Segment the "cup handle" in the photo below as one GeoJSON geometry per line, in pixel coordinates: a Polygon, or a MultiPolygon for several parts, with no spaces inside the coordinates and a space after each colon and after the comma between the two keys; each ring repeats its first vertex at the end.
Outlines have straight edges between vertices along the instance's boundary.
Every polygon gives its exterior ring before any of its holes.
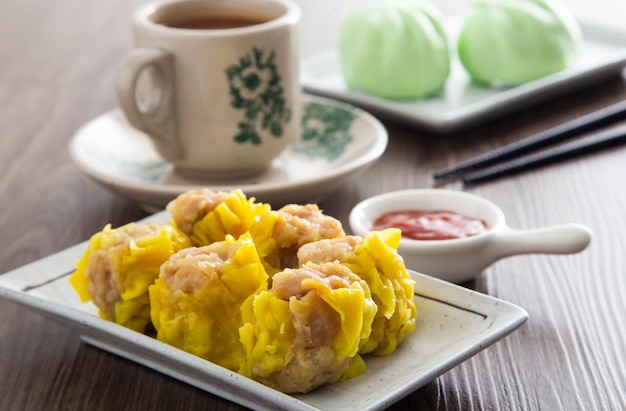
{"type": "Polygon", "coordinates": [[[123,61],[116,73],[115,86],[118,103],[125,114],[131,125],[147,134],[153,141],[158,152],[170,161],[184,158],[184,153],[177,134],[176,119],[174,100],[174,67],[173,56],[169,53],[157,48],[139,48],[130,52],[123,61]],[[140,75],[149,68],[153,69],[153,77],[154,86],[145,102],[138,101],[137,89],[140,75]]]}

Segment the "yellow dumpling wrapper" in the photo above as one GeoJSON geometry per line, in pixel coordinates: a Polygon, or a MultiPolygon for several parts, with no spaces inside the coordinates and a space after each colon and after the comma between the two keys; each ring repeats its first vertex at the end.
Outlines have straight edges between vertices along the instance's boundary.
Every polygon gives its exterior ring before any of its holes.
{"type": "Polygon", "coordinates": [[[373,321],[377,311],[377,307],[370,295],[369,287],[360,281],[352,284],[349,288],[330,289],[317,282],[309,280],[305,280],[303,284],[317,291],[320,298],[336,311],[340,317],[340,331],[333,340],[332,348],[338,357],[353,357],[358,352],[361,340],[366,338],[371,334],[373,321]]]}
{"type": "Polygon", "coordinates": [[[360,354],[388,355],[392,353],[406,335],[414,330],[417,316],[414,300],[413,280],[406,270],[403,260],[396,251],[402,234],[400,230],[392,228],[382,231],[372,231],[363,237],[355,236],[320,241],[305,245],[298,250],[298,258],[301,263],[308,261],[319,263],[336,261],[344,265],[366,282],[378,309],[369,337],[362,343],[360,354]]]}
{"type": "Polygon", "coordinates": [[[206,210],[194,210],[199,214],[185,217],[196,219],[191,222],[191,228],[188,233],[192,246],[202,246],[211,244],[225,239],[228,234],[236,238],[247,232],[254,223],[257,216],[269,212],[272,207],[268,204],[255,202],[255,198],[249,198],[240,190],[234,190],[230,192],[214,192],[205,189],[183,194],[169,204],[167,208],[176,217],[180,213],[176,210],[197,207],[206,207],[206,210]],[[185,204],[191,201],[201,202],[197,197],[204,198],[204,204],[194,205],[185,204]],[[191,197],[195,194],[195,198],[191,197]]]}
{"type": "Polygon", "coordinates": [[[361,347],[361,354],[370,353],[377,355],[390,355],[401,341],[416,328],[417,311],[414,300],[414,282],[406,270],[404,263],[397,250],[401,236],[401,231],[396,229],[387,229],[382,231],[373,231],[364,236],[362,244],[358,245],[353,256],[347,264],[349,268],[367,282],[374,300],[377,304],[379,309],[373,324],[369,341],[361,347]]]}
{"type": "Polygon", "coordinates": [[[267,289],[267,275],[260,261],[255,247],[249,236],[245,235],[236,241],[232,236],[227,236],[225,240],[207,246],[182,250],[163,265],[159,278],[150,288],[151,315],[157,334],[157,339],[234,371],[239,369],[244,360],[244,349],[239,340],[239,329],[242,325],[241,305],[251,305],[251,299],[260,292],[267,289]]]}
{"type": "Polygon", "coordinates": [[[340,221],[323,213],[316,204],[288,204],[278,210],[273,210],[258,217],[257,221],[251,228],[251,234],[267,271],[271,275],[284,269],[298,267],[297,251],[302,245],[324,239],[346,237],[340,221]]]}
{"type": "Polygon", "coordinates": [[[299,281],[297,294],[287,299],[273,290],[263,292],[256,296],[251,307],[243,312],[244,325],[240,330],[240,338],[246,352],[247,361],[239,373],[285,392],[306,392],[320,385],[355,376],[365,371],[365,364],[358,354],[360,343],[371,331],[371,324],[377,310],[365,283],[352,273],[351,283],[338,288],[330,287],[328,281],[313,277],[300,279],[294,270],[286,270],[276,275],[294,275],[294,281],[299,281]]]}
{"type": "Polygon", "coordinates": [[[256,223],[251,229],[251,234],[256,246],[263,264],[270,277],[275,273],[281,270],[280,262],[277,258],[277,251],[279,248],[275,234],[278,225],[281,219],[281,215],[272,210],[259,216],[256,223]]]}
{"type": "Polygon", "coordinates": [[[69,280],[83,302],[93,301],[100,310],[101,317],[143,333],[150,324],[150,314],[148,289],[158,276],[160,266],[178,251],[189,246],[188,238],[173,226],[154,223],[130,223],[113,230],[109,224],[101,231],[92,236],[82,257],[77,263],[77,269],[72,275],[69,280]]]}

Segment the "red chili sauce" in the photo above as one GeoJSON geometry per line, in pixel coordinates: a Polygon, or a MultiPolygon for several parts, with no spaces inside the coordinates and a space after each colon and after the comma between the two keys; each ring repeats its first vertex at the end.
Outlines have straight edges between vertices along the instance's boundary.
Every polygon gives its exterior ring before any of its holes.
{"type": "Polygon", "coordinates": [[[384,214],[376,219],[372,228],[374,230],[380,230],[393,227],[401,230],[403,237],[419,240],[438,240],[455,239],[472,236],[480,233],[486,231],[487,227],[486,223],[482,220],[447,211],[437,210],[433,211],[411,210],[405,210],[403,211],[395,211],[384,214]]]}

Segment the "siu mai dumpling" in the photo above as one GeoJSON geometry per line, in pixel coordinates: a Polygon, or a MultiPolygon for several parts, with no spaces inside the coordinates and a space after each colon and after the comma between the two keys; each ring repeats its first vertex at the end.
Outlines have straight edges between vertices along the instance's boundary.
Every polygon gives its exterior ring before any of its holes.
{"type": "Polygon", "coordinates": [[[344,266],[334,263],[318,265],[310,263],[295,269],[287,269],[274,275],[272,288],[256,296],[250,311],[244,311],[244,325],[240,330],[241,340],[245,348],[247,360],[240,373],[283,392],[290,393],[304,393],[322,385],[358,375],[365,370],[365,365],[358,353],[361,343],[371,333],[371,323],[377,310],[365,282],[344,266]]]}
{"type": "Polygon", "coordinates": [[[206,188],[202,188],[183,193],[168,204],[166,208],[172,215],[173,224],[190,237],[191,246],[203,246],[219,241],[223,241],[229,234],[236,238],[247,232],[254,223],[257,216],[270,211],[270,204],[256,203],[254,198],[248,199],[240,189],[229,192],[216,192],[206,188]]]}
{"type": "Polygon", "coordinates": [[[257,223],[251,228],[251,233],[260,255],[270,275],[285,268],[298,267],[297,251],[302,245],[324,239],[344,237],[345,233],[340,221],[323,213],[316,204],[299,205],[295,204],[289,204],[275,211],[273,210],[260,216],[257,223]]]}
{"type": "Polygon", "coordinates": [[[308,261],[319,263],[336,261],[343,264],[367,283],[378,310],[372,326],[372,332],[367,341],[363,343],[360,349],[360,354],[390,355],[405,337],[415,329],[417,314],[414,299],[413,281],[406,270],[403,260],[396,251],[401,237],[401,231],[393,228],[381,231],[371,231],[365,237],[355,236],[348,236],[344,238],[325,240],[305,245],[298,251],[298,257],[301,263],[308,261]]]}
{"type": "Polygon", "coordinates": [[[150,288],[151,316],[159,340],[234,371],[238,370],[244,360],[244,351],[239,339],[239,328],[243,325],[241,310],[242,305],[251,303],[251,298],[261,291],[267,289],[267,276],[259,259],[255,246],[248,236],[243,236],[236,240],[231,236],[227,236],[225,241],[217,242],[207,246],[188,248],[180,251],[169,259],[161,268],[159,277],[150,288]]]}
{"type": "Polygon", "coordinates": [[[92,301],[99,309],[101,317],[140,332],[148,331],[151,327],[148,288],[158,276],[161,264],[168,260],[173,254],[189,245],[187,237],[173,226],[154,223],[130,223],[114,229],[109,225],[91,237],[86,250],[77,264],[77,269],[70,278],[70,282],[79,295],[82,301],[92,301]]]}

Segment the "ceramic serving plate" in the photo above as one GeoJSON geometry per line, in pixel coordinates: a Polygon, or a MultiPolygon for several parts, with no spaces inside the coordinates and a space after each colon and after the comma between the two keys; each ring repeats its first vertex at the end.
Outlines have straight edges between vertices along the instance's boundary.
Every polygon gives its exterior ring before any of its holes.
{"type": "Polygon", "coordinates": [[[177,174],[171,165],[158,154],[147,136],[130,125],[121,111],[117,110],[105,114],[91,121],[78,130],[70,143],[70,153],[74,162],[82,172],[97,182],[117,193],[134,200],[149,209],[160,210],[171,200],[182,193],[200,187],[209,187],[215,190],[229,191],[239,188],[259,201],[270,203],[274,206],[290,203],[301,203],[314,200],[323,194],[339,187],[355,175],[373,164],[384,152],[388,139],[387,131],[379,121],[369,114],[350,105],[323,98],[304,95],[301,136],[264,172],[252,178],[222,180],[218,181],[189,179],[177,174]]]}
{"type": "MultiPolygon", "coordinates": [[[[147,336],[99,318],[93,303],[81,303],[68,282],[75,263],[86,249],[86,242],[7,273],[0,275],[0,296],[25,306],[41,314],[64,324],[80,335],[85,342],[138,363],[206,391],[252,409],[263,410],[382,410],[515,330],[526,321],[528,314],[521,308],[510,303],[412,271],[415,282],[415,300],[419,315],[415,332],[409,335],[392,355],[385,357],[366,357],[367,371],[354,379],[325,386],[307,394],[293,396],[284,394],[147,336]]],[[[163,222],[170,217],[165,211],[152,216],[149,220],[163,222]]]]}
{"type": "MultiPolygon", "coordinates": [[[[519,86],[506,88],[488,88],[474,85],[455,55],[453,59],[451,72],[442,95],[416,101],[392,101],[348,89],[342,76],[338,50],[332,50],[312,57],[303,61],[301,79],[305,91],[311,93],[330,97],[357,105],[382,118],[442,134],[455,132],[487,121],[566,92],[571,92],[577,89],[591,86],[611,76],[618,76],[623,70],[626,63],[626,31],[615,31],[583,23],[582,27],[584,39],[581,56],[575,65],[565,70],[519,86]]],[[[461,24],[460,18],[453,18],[446,23],[453,40],[461,24]]]]}

